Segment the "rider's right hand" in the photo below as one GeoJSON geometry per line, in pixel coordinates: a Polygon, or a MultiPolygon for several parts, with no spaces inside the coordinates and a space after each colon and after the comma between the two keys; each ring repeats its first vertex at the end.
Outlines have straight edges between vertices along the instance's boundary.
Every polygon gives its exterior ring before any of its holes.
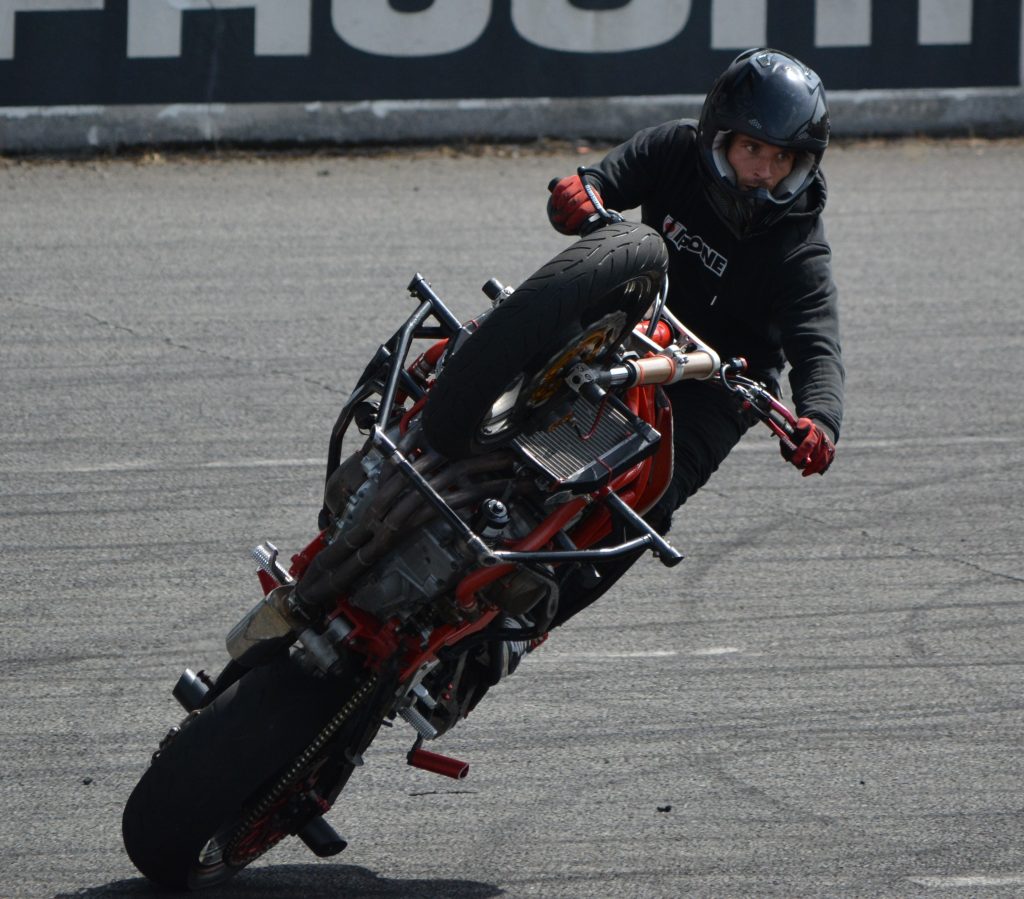
{"type": "MultiPolygon", "coordinates": [[[[596,214],[596,208],[587,195],[579,175],[572,175],[559,180],[553,180],[548,186],[551,193],[547,206],[547,213],[552,225],[560,232],[567,235],[576,235],[590,216],[596,214]]],[[[604,203],[600,195],[595,191],[598,201],[604,203]]]]}
{"type": "Polygon", "coordinates": [[[804,477],[819,474],[823,475],[829,468],[835,456],[835,445],[824,430],[808,418],[800,418],[796,423],[792,443],[796,444],[795,449],[789,450],[785,444],[780,446],[783,457],[801,470],[804,477]]]}

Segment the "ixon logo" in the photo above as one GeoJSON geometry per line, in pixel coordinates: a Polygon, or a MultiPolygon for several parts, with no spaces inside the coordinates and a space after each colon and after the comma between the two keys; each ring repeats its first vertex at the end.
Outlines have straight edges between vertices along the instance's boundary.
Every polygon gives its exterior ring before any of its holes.
{"type": "Polygon", "coordinates": [[[728,263],[728,259],[707,244],[700,236],[691,234],[683,223],[677,221],[670,215],[666,215],[663,224],[663,231],[665,238],[673,244],[677,249],[689,251],[699,256],[703,265],[719,277],[723,275],[728,263]]]}

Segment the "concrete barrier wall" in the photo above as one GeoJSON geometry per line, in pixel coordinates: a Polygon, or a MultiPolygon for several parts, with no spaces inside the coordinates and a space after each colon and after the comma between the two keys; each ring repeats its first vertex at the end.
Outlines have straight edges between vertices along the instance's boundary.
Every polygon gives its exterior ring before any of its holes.
{"type": "Polygon", "coordinates": [[[554,137],[617,139],[650,122],[695,112],[709,84],[739,50],[758,44],[790,51],[820,72],[828,89],[837,135],[929,133],[1020,133],[1024,120],[1021,0],[0,0],[0,151],[19,152],[205,142],[378,142],[554,137]]]}

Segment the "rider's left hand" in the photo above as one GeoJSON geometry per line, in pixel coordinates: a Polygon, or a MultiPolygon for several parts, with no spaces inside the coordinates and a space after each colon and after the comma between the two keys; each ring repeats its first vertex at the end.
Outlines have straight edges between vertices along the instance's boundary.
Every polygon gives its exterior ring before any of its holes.
{"type": "Polygon", "coordinates": [[[796,450],[789,450],[784,444],[780,447],[783,457],[801,470],[804,477],[814,474],[823,474],[832,463],[835,453],[835,446],[823,429],[808,418],[800,418],[796,423],[793,441],[796,445],[796,450]]]}
{"type": "MultiPolygon", "coordinates": [[[[549,220],[561,234],[576,235],[588,218],[596,213],[596,208],[590,200],[579,175],[572,175],[559,180],[553,180],[549,185],[550,195],[547,210],[549,220]]],[[[595,196],[602,202],[600,194],[595,191],[595,196]]]]}

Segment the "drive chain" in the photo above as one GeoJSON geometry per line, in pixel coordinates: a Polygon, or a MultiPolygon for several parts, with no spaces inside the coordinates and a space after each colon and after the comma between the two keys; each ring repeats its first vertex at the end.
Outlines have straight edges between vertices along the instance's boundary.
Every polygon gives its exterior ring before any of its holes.
{"type": "MultiPolygon", "coordinates": [[[[335,715],[247,815],[226,844],[222,856],[225,860],[234,859],[237,845],[251,829],[300,777],[304,775],[307,769],[330,739],[334,736],[359,705],[364,701],[377,685],[378,677],[372,674],[335,715]]],[[[246,864],[270,847],[266,846],[249,858],[236,859],[238,864],[246,864]]]]}

